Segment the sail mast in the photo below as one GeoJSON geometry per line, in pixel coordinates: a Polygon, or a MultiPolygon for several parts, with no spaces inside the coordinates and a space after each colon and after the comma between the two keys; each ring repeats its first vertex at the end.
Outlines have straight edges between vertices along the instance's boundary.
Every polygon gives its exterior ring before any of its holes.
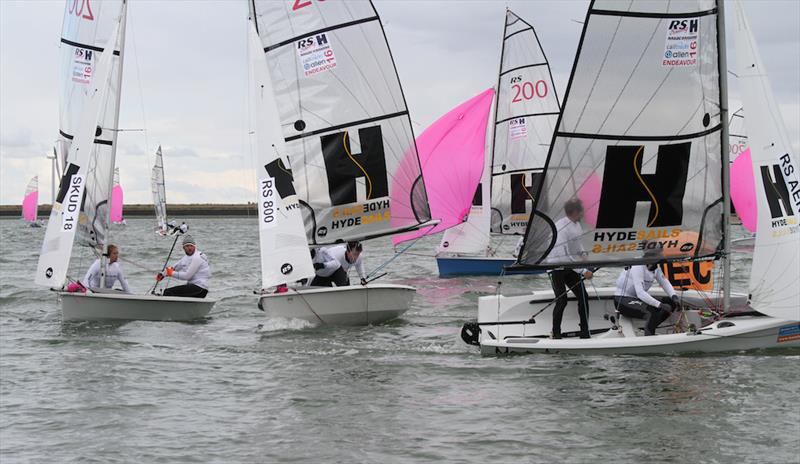
{"type": "MultiPolygon", "coordinates": [[[[497,127],[497,116],[500,94],[500,90],[502,75],[503,62],[505,49],[506,35],[508,27],[508,14],[510,10],[507,6],[504,18],[504,26],[501,38],[501,52],[499,56],[498,69],[498,74],[497,83],[495,89],[494,107],[491,115],[492,131],[490,157],[490,162],[487,167],[490,169],[489,180],[490,203],[488,204],[490,217],[492,208],[491,199],[492,186],[494,181],[494,167],[495,150],[497,127]]],[[[491,219],[490,221],[490,231],[491,229],[491,219]]]]}
{"type": "Polygon", "coordinates": [[[720,94],[720,116],[722,124],[721,137],[723,212],[723,311],[727,312],[730,304],[730,244],[731,240],[730,233],[730,194],[729,135],[728,101],[727,82],[727,66],[724,17],[724,0],[718,0],[717,23],[718,45],[718,62],[720,94]]]}
{"type": "MultiPolygon", "coordinates": [[[[119,31],[119,65],[116,86],[116,99],[114,119],[114,123],[112,129],[111,160],[112,174],[115,164],[115,160],[117,148],[121,94],[121,87],[123,72],[124,54],[127,8],[127,0],[123,0],[122,4],[119,31]]],[[[100,257],[101,263],[101,288],[105,288],[106,280],[105,278],[107,269],[108,243],[110,243],[111,231],[111,201],[113,194],[114,178],[113,173],[109,178],[108,195],[107,199],[109,207],[107,209],[107,219],[108,229],[105,233],[104,237],[105,241],[102,245],[104,252],[100,257]]],[[[105,50],[113,54],[117,49],[105,50]]]]}

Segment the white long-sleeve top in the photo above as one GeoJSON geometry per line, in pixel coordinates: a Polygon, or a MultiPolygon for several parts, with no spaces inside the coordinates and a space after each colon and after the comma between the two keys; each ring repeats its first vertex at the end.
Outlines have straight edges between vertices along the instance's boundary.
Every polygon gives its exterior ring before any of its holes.
{"type": "Polygon", "coordinates": [[[321,262],[325,265],[324,269],[317,271],[318,275],[325,277],[332,275],[339,266],[348,274],[351,267],[355,267],[360,278],[366,278],[363,262],[363,251],[359,256],[354,263],[349,263],[346,258],[346,245],[336,245],[318,250],[318,255],[321,251],[325,256],[321,262]],[[328,274],[323,274],[324,271],[328,274]]]}
{"type": "Polygon", "coordinates": [[[173,267],[174,271],[171,277],[187,281],[187,283],[196,285],[204,289],[208,290],[209,281],[212,274],[208,259],[205,254],[195,248],[195,252],[191,255],[184,255],[173,267]]]}
{"type": "MultiPolygon", "coordinates": [[[[548,262],[562,262],[566,261],[579,262],[586,253],[582,241],[583,230],[579,222],[573,222],[567,216],[555,222],[555,228],[557,232],[556,241],[546,260],[548,262]]],[[[580,274],[585,273],[587,269],[583,268],[579,269],[575,268],[574,271],[580,274]]]]}
{"type": "MultiPolygon", "coordinates": [[[[122,289],[125,293],[132,293],[119,262],[114,262],[106,266],[105,288],[112,288],[116,281],[120,282],[122,289]]],[[[100,259],[96,259],[94,263],[89,268],[84,278],[83,283],[90,288],[101,288],[101,274],[102,272],[100,259]]]]}
{"type": "Polygon", "coordinates": [[[664,275],[660,268],[657,267],[655,271],[650,271],[646,265],[637,265],[623,271],[618,278],[616,284],[615,296],[635,297],[649,305],[658,308],[662,304],[647,292],[655,281],[658,281],[663,290],[671,297],[677,294],[668,279],[664,275]]]}
{"type": "Polygon", "coordinates": [[[327,246],[322,248],[318,248],[312,262],[322,264],[323,268],[315,271],[318,276],[325,277],[330,277],[341,265],[338,260],[329,254],[327,246]]]}

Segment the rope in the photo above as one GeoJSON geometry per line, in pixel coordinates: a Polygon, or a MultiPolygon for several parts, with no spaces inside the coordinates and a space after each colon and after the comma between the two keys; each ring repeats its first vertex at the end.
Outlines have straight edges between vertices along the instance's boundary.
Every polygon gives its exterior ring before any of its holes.
{"type": "Polygon", "coordinates": [[[414,245],[418,240],[424,236],[421,236],[414,239],[406,246],[385,262],[367,274],[366,278],[368,279],[372,275],[376,274],[398,257],[404,253],[414,245]]]}

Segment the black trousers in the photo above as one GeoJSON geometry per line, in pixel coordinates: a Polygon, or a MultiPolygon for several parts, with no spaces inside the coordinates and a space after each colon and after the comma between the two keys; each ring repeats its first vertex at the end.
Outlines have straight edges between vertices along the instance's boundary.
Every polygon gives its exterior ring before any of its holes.
{"type": "Polygon", "coordinates": [[[177,286],[166,288],[163,293],[164,297],[165,296],[191,297],[196,298],[205,298],[208,292],[208,290],[198,286],[194,284],[186,284],[177,286]]]}
{"type": "Polygon", "coordinates": [[[332,287],[334,283],[337,286],[346,286],[350,284],[348,275],[340,266],[333,274],[327,277],[319,276],[320,275],[315,276],[311,283],[311,286],[323,286],[332,287]]]}
{"type": "Polygon", "coordinates": [[[561,338],[561,324],[564,310],[567,305],[567,288],[577,297],[579,317],[580,338],[590,338],[588,322],[588,296],[581,275],[571,270],[554,270],[549,273],[553,290],[556,298],[552,319],[553,323],[553,334],[554,338],[561,338]]]}
{"type": "MultiPolygon", "coordinates": [[[[614,296],[615,308],[623,315],[628,317],[646,320],[645,332],[645,336],[655,335],[656,328],[663,322],[670,317],[672,312],[651,306],[642,301],[637,298],[614,296]]],[[[653,297],[662,302],[671,303],[670,297],[653,297]]]]}

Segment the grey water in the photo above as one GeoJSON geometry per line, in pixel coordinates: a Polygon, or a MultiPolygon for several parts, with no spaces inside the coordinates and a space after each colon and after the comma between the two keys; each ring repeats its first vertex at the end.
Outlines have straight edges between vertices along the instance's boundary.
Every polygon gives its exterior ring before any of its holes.
{"type": "MultiPolygon", "coordinates": [[[[201,462],[426,462],[639,463],[800,463],[800,357],[797,352],[764,352],[685,356],[545,356],[481,357],[475,347],[464,344],[458,335],[462,323],[477,318],[477,297],[501,291],[513,294],[549,286],[545,277],[437,279],[433,250],[439,238],[425,238],[388,265],[382,281],[415,285],[419,289],[410,311],[401,318],[382,325],[354,328],[317,327],[295,320],[268,320],[257,308],[253,290],[260,284],[256,218],[196,218],[188,221],[200,248],[209,256],[213,267],[212,296],[220,299],[206,322],[192,324],[152,322],[62,324],[56,293],[34,286],[33,278],[44,229],[31,229],[18,220],[0,220],[0,463],[39,462],[166,463],[201,462]]],[[[129,219],[126,227],[113,231],[131,284],[138,293],[148,291],[173,242],[156,236],[148,219],[129,219]]],[[[366,268],[373,269],[394,255],[388,238],[366,242],[366,268]]],[[[734,289],[746,292],[750,258],[746,253],[733,256],[734,289]]],[[[79,279],[93,260],[87,251],[76,247],[69,275],[79,279]]],[[[617,273],[600,269],[594,285],[612,285],[617,273]]],[[[499,245],[507,252],[514,248],[514,238],[499,245]]]]}

